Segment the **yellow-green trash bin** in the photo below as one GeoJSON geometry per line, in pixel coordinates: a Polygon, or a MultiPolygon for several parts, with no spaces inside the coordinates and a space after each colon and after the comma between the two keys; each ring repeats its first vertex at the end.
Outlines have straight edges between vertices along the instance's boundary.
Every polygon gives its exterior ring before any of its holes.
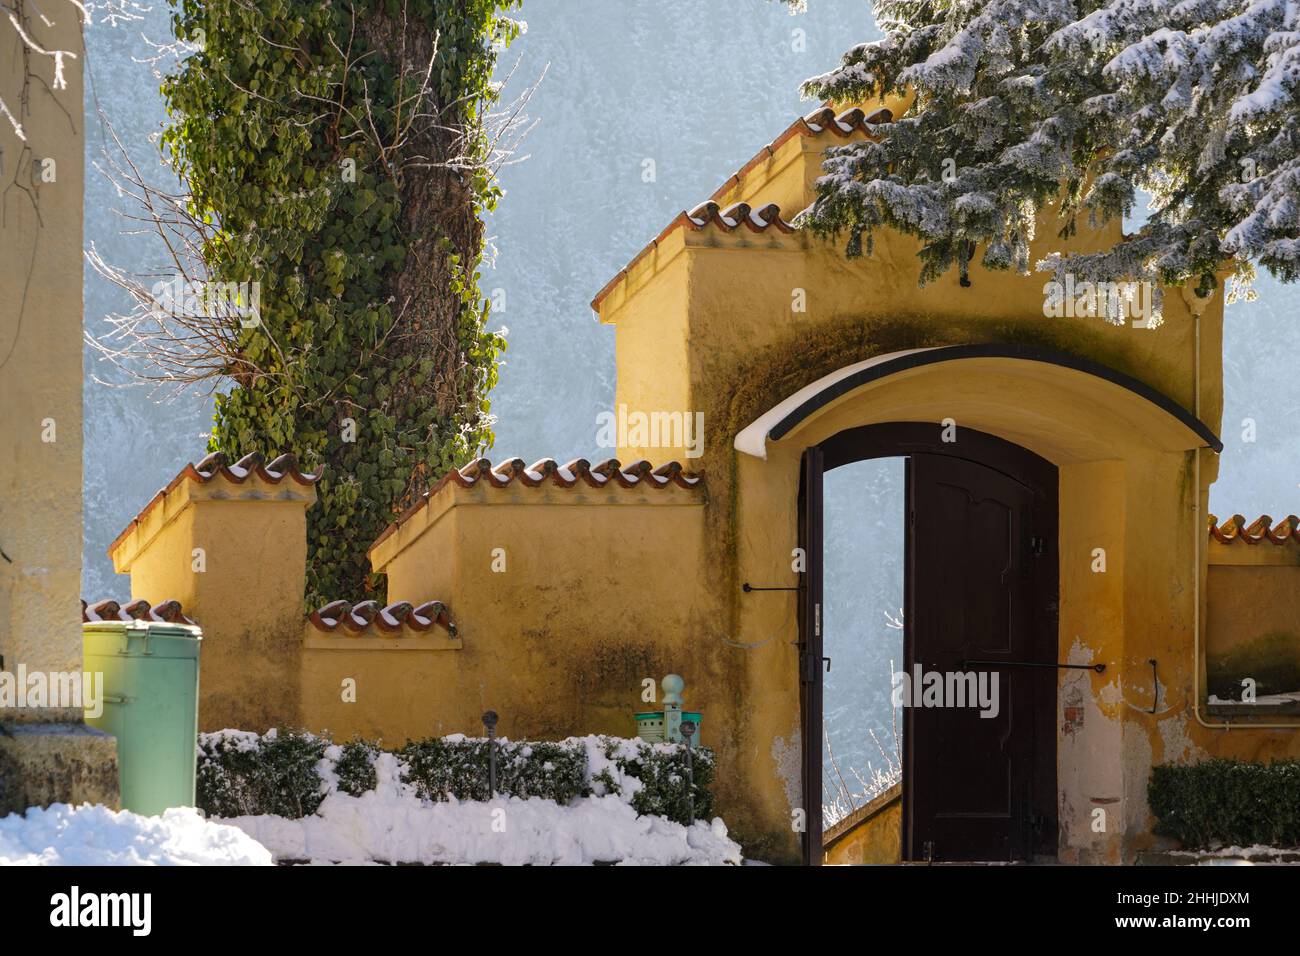
{"type": "Polygon", "coordinates": [[[173,623],[107,620],[83,623],[84,669],[91,673],[102,672],[102,713],[96,716],[87,708],[86,723],[117,738],[122,808],[144,815],[156,815],[171,807],[195,805],[195,782],[199,664],[201,632],[198,627],[173,623]]]}

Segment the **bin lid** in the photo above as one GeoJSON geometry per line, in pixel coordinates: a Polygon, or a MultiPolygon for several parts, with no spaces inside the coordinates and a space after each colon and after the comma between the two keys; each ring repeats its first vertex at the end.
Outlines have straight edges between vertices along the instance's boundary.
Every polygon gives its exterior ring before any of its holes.
{"type": "Polygon", "coordinates": [[[132,656],[197,658],[202,637],[201,630],[198,626],[161,622],[137,621],[109,621],[83,622],[84,656],[121,655],[132,656]]]}
{"type": "Polygon", "coordinates": [[[181,637],[202,640],[202,632],[200,626],[166,622],[142,621],[138,620],[124,621],[109,620],[82,622],[83,633],[142,634],[147,631],[151,637],[181,637]]]}

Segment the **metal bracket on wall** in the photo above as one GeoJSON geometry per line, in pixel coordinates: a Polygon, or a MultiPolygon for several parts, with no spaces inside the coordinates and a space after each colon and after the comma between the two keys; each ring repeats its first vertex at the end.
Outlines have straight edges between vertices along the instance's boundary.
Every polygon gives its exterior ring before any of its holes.
{"type": "Polygon", "coordinates": [[[1153,704],[1150,713],[1154,714],[1157,713],[1159,698],[1159,685],[1157,671],[1157,659],[1152,658],[1148,660],[1152,667],[1153,677],[1153,704]]]}
{"type": "Polygon", "coordinates": [[[746,593],[761,591],[800,591],[805,589],[802,585],[783,587],[777,587],[755,586],[745,581],[742,585],[742,591],[746,593]]]}

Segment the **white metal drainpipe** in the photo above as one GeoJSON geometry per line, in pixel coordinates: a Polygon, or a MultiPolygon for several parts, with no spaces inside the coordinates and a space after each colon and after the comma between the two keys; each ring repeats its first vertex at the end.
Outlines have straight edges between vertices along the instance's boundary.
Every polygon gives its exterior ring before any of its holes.
{"type": "MultiPolygon", "coordinates": [[[[1194,597],[1193,710],[1196,721],[1202,726],[1211,729],[1231,730],[1231,721],[1211,722],[1204,719],[1200,713],[1201,698],[1199,679],[1201,655],[1199,638],[1201,628],[1200,611],[1201,597],[1200,578],[1202,541],[1208,534],[1208,527],[1200,518],[1200,448],[1194,450],[1194,542],[1193,591],[1194,597]]],[[[1194,331],[1194,414],[1197,421],[1201,421],[1201,367],[1200,310],[1192,308],[1194,331]]],[[[1251,721],[1240,725],[1243,729],[1279,729],[1294,730],[1300,727],[1300,723],[1257,722],[1251,721]]]]}

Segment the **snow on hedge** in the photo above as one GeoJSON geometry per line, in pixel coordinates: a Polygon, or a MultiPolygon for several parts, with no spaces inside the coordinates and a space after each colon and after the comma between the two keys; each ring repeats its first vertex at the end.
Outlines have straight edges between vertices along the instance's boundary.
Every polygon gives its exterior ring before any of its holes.
{"type": "Polygon", "coordinates": [[[243,816],[220,821],[238,828],[269,849],[278,861],[419,863],[426,864],[580,865],[601,862],[645,865],[740,864],[742,850],[729,836],[721,819],[686,826],[656,815],[638,815],[630,803],[630,786],[621,793],[580,797],[563,804],[544,798],[499,797],[490,801],[422,800],[402,777],[402,763],[393,753],[380,753],[375,760],[377,787],[354,797],[338,790],[327,795],[314,814],[297,819],[269,815],[243,816]]]}
{"type": "Polygon", "coordinates": [[[127,811],[116,812],[102,805],[87,804],[74,808],[66,804],[55,804],[47,808],[29,808],[23,816],[15,813],[0,819],[0,866],[19,865],[271,865],[272,857],[269,851],[237,828],[207,821],[193,808],[168,809],[162,816],[143,816],[127,811]]]}

